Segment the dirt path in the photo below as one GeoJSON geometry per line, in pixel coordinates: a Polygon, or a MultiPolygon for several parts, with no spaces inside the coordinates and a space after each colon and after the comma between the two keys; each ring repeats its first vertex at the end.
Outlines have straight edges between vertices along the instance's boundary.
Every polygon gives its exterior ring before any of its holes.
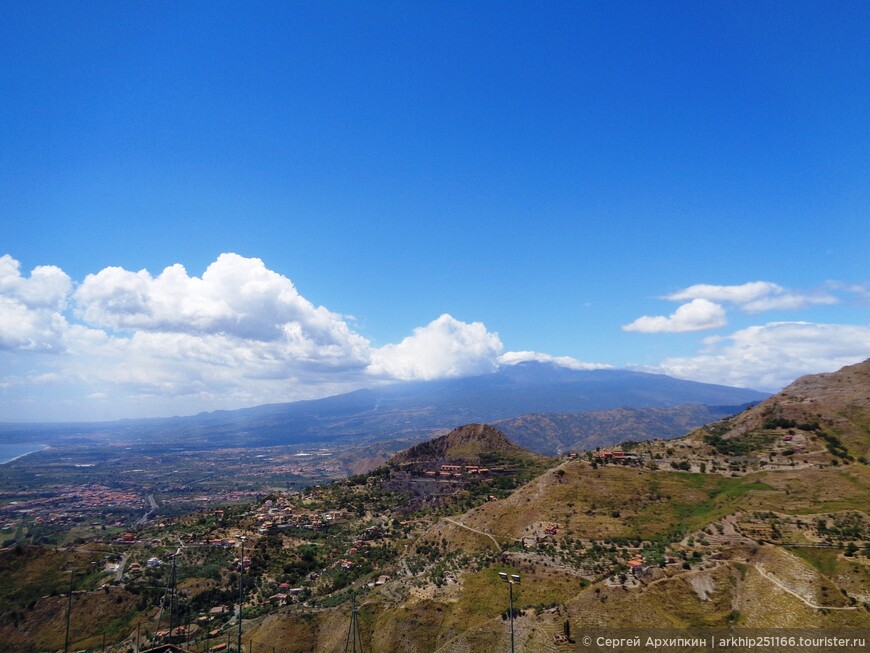
{"type": "Polygon", "coordinates": [[[752,563],[753,567],[755,567],[764,578],[775,584],[788,593],[799,599],[809,607],[816,609],[841,610],[854,610],[858,608],[855,606],[818,606],[786,586],[776,578],[771,575],[758,563],[752,563]]]}
{"type": "Polygon", "coordinates": [[[500,554],[502,552],[502,548],[496,540],[491,534],[476,529],[468,526],[458,521],[445,517],[444,520],[450,523],[461,527],[470,531],[484,536],[489,538],[493,542],[497,549],[500,554]]]}

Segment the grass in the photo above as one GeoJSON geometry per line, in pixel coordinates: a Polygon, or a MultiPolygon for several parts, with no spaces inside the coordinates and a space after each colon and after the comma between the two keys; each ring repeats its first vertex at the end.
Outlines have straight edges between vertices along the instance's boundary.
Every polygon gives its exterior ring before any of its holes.
{"type": "Polygon", "coordinates": [[[564,477],[546,473],[503,502],[485,505],[464,518],[468,525],[493,531],[501,542],[510,542],[529,533],[523,530],[530,524],[545,522],[558,524],[560,532],[575,537],[598,539],[620,538],[647,539],[660,537],[673,538],[683,532],[696,529],[747,506],[750,498],[782,494],[760,476],[724,477],[720,475],[663,471],[607,466],[594,469],[580,462],[564,465],[564,477]]]}
{"type": "Polygon", "coordinates": [[[781,471],[763,472],[752,476],[772,487],[776,492],[755,494],[749,500],[751,509],[770,510],[795,514],[811,514],[852,510],[866,511],[870,501],[870,468],[864,465],[853,464],[835,469],[831,468],[821,469],[813,468],[791,471],[781,471]]]}
{"type": "Polygon", "coordinates": [[[770,491],[774,489],[768,484],[743,477],[733,478],[711,477],[699,474],[688,474],[688,483],[697,484],[705,490],[708,496],[707,500],[698,503],[674,504],[674,509],[679,516],[681,525],[690,530],[694,530],[735,511],[740,499],[751,492],[759,492],[770,491]]]}
{"type": "Polygon", "coordinates": [[[837,572],[839,565],[839,559],[840,551],[836,549],[829,549],[806,547],[792,547],[789,551],[806,561],[822,574],[828,577],[834,576],[837,572]]]}

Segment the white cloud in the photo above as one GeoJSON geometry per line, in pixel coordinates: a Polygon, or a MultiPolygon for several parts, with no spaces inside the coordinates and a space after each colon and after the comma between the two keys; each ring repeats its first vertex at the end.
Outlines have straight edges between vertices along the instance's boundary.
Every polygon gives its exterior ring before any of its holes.
{"type": "Polygon", "coordinates": [[[667,295],[666,299],[673,301],[684,301],[698,299],[704,299],[715,302],[732,304],[744,312],[755,313],[770,310],[792,310],[820,304],[835,304],[839,300],[834,296],[825,292],[807,293],[792,291],[772,282],[757,281],[736,285],[721,285],[697,284],[680,291],[667,295]]]}
{"type": "Polygon", "coordinates": [[[72,282],[59,268],[36,268],[30,279],[21,279],[18,262],[6,255],[0,261],[0,351],[5,350],[4,373],[0,386],[8,391],[4,405],[33,406],[35,398],[48,396],[47,383],[59,410],[85,409],[69,396],[104,410],[119,411],[99,417],[180,413],[310,398],[343,392],[377,382],[401,379],[428,379],[482,373],[496,369],[503,347],[499,337],[479,322],[465,323],[445,314],[396,344],[377,349],[348,326],[347,318],[307,301],[288,278],[266,268],[262,261],[224,253],[197,278],[178,265],[170,266],[155,276],[145,270],[135,272],[112,266],[87,276],[71,295],[72,282]],[[68,322],[62,313],[72,297],[68,311],[82,322],[68,322]],[[63,352],[63,356],[36,356],[39,351],[63,352]]]}
{"type": "MultiPolygon", "coordinates": [[[[8,255],[0,257],[0,404],[3,414],[16,419],[105,419],[129,416],[180,414],[326,396],[389,380],[432,379],[480,374],[524,361],[548,362],[574,369],[607,367],[533,351],[505,351],[499,336],[480,322],[462,322],[445,313],[397,343],[377,348],[350,327],[349,318],[312,303],[298,292],[291,280],[267,268],[262,261],[223,253],[199,277],[190,275],[181,265],[172,265],[155,276],[145,270],[134,272],[113,266],[87,276],[75,290],[73,282],[59,267],[38,266],[25,278],[18,262],[8,255]]],[[[752,327],[726,337],[708,338],[698,356],[667,359],[655,370],[687,378],[774,390],[803,373],[831,370],[867,357],[870,348],[870,327],[791,322],[752,327]]],[[[719,302],[743,308],[776,302],[798,304],[810,295],[788,292],[766,281],[738,286],[693,286],[682,291],[688,300],[669,316],[643,317],[622,328],[627,331],[688,332],[724,326],[726,312],[719,302]]],[[[861,296],[866,287],[830,283],[827,290],[861,296]]]]}
{"type": "Polygon", "coordinates": [[[496,369],[503,346],[498,334],[489,332],[481,322],[467,323],[457,320],[445,313],[426,326],[416,328],[412,336],[407,337],[397,344],[387,345],[373,351],[370,372],[375,375],[381,375],[403,380],[425,380],[446,377],[455,377],[486,373],[496,369]]]}
{"type": "Polygon", "coordinates": [[[577,370],[606,369],[613,366],[602,364],[583,362],[571,357],[565,356],[555,356],[539,352],[525,351],[515,351],[513,352],[507,352],[500,356],[498,360],[499,364],[508,366],[530,361],[546,363],[550,363],[570,369],[577,370]]]}
{"type": "Polygon", "coordinates": [[[59,311],[65,308],[67,298],[72,286],[71,279],[61,270],[54,266],[36,266],[28,279],[20,275],[20,263],[7,254],[0,257],[0,296],[14,299],[31,308],[43,308],[59,311]]]}
{"type": "Polygon", "coordinates": [[[633,331],[645,333],[678,333],[696,331],[721,327],[726,324],[725,312],[721,305],[702,298],[698,298],[677,308],[675,312],[669,316],[642,316],[633,322],[622,327],[623,331],[633,331]]]}
{"type": "Polygon", "coordinates": [[[60,351],[63,347],[63,334],[67,324],[62,314],[72,285],[70,278],[58,268],[51,266],[37,266],[26,279],[20,275],[20,263],[7,254],[0,258],[0,350],[60,351]]]}
{"type": "Polygon", "coordinates": [[[132,272],[119,268],[108,268],[87,277],[74,294],[74,314],[99,330],[79,325],[70,345],[80,361],[74,373],[83,375],[96,393],[107,392],[142,398],[142,402],[175,402],[186,407],[172,409],[181,412],[309,398],[358,387],[371,358],[370,341],[352,331],[342,317],[302,297],[289,279],[266,268],[262,261],[224,253],[198,278],[189,275],[181,265],[172,265],[155,277],[147,271],[132,272]]]}
{"type": "Polygon", "coordinates": [[[676,377],[773,391],[777,391],[798,377],[810,373],[830,372],[870,357],[870,325],[818,324],[803,322],[776,322],[739,330],[729,336],[706,338],[704,348],[697,357],[667,358],[656,369],[676,377]]]}
{"type": "Polygon", "coordinates": [[[283,339],[325,347],[348,346],[352,349],[358,337],[353,335],[342,318],[322,307],[316,307],[299,294],[290,279],[268,269],[261,260],[223,253],[206,269],[201,278],[190,277],[181,265],[170,266],[155,278],[144,270],[135,273],[119,268],[107,268],[94,275],[88,275],[74,295],[77,305],[76,314],[88,324],[109,329],[202,334],[222,334],[250,340],[274,341],[283,339]]]}

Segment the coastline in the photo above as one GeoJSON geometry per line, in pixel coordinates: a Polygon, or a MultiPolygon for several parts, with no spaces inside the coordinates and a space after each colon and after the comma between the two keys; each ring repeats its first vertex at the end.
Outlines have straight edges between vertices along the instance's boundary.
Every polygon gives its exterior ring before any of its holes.
{"type": "MultiPolygon", "coordinates": [[[[6,459],[0,460],[0,466],[8,464],[33,453],[46,450],[50,446],[42,444],[26,445],[31,450],[24,451],[6,459]]],[[[4,455],[2,452],[3,445],[0,445],[0,456],[4,455]]]]}

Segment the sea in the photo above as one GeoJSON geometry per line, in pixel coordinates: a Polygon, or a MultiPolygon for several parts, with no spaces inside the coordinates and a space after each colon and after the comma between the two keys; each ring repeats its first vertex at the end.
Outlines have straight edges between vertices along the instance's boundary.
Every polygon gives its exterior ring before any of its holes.
{"type": "Polygon", "coordinates": [[[0,444],[0,465],[4,464],[23,456],[47,448],[45,445],[30,443],[24,443],[20,444],[0,444]]]}

